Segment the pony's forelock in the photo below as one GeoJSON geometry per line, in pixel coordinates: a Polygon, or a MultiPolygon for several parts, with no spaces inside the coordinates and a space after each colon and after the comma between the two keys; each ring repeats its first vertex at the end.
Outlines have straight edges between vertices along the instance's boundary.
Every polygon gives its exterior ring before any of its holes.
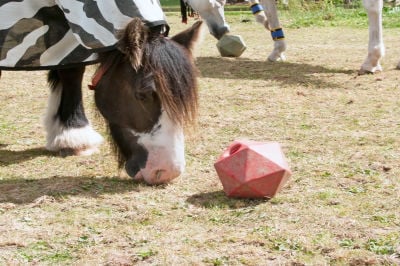
{"type": "Polygon", "coordinates": [[[142,60],[144,49],[145,43],[147,42],[149,30],[145,25],[142,20],[138,18],[134,18],[126,27],[124,31],[120,35],[119,48],[124,54],[128,56],[132,66],[136,71],[140,68],[143,60],[142,60]]]}
{"type": "MultiPolygon", "coordinates": [[[[169,39],[165,38],[158,34],[154,34],[139,18],[132,20],[128,25],[121,36],[119,48],[129,59],[133,68],[137,71],[142,68],[153,73],[156,84],[158,94],[162,103],[163,108],[174,122],[181,124],[194,122],[197,115],[198,102],[197,89],[197,81],[198,71],[194,64],[190,50],[192,47],[187,40],[189,50],[169,39]]],[[[184,35],[189,35],[185,38],[195,37],[196,40],[198,36],[192,36],[188,30],[184,35]]],[[[200,27],[202,23],[198,23],[195,27],[200,27]]]]}
{"type": "Polygon", "coordinates": [[[197,83],[198,71],[194,63],[192,56],[188,50],[174,42],[166,38],[157,38],[148,43],[145,49],[143,61],[143,66],[145,70],[153,73],[158,94],[160,98],[163,108],[173,121],[181,125],[185,123],[193,123],[197,117],[198,102],[197,83]]]}

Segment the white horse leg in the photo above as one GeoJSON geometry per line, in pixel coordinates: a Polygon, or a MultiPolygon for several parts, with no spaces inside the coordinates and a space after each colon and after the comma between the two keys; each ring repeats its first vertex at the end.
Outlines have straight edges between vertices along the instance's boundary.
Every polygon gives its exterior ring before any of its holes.
{"type": "MultiPolygon", "coordinates": [[[[80,74],[75,71],[71,70],[71,75],[64,74],[59,81],[54,75],[50,75],[49,82],[51,85],[50,93],[46,115],[44,120],[44,124],[47,134],[47,142],[46,147],[49,151],[58,152],[62,155],[89,155],[98,151],[98,146],[103,142],[103,137],[93,130],[84,113],[82,102],[80,85],[81,81],[72,79],[72,77],[79,79],[81,78],[80,74]],[[70,78],[69,85],[68,89],[62,80],[69,80],[66,78],[70,78]]],[[[54,69],[52,73],[57,73],[54,69]]],[[[57,72],[66,72],[67,70],[57,72]]]]}
{"type": "Polygon", "coordinates": [[[382,16],[383,0],[363,0],[364,7],[367,11],[369,22],[369,34],[368,55],[361,67],[359,74],[372,73],[379,71],[383,71],[379,61],[384,55],[385,49],[383,41],[382,20],[382,16]]]}
{"type": "MultiPolygon", "coordinates": [[[[68,128],[61,122],[57,114],[61,98],[61,88],[53,89],[49,97],[47,111],[44,120],[44,124],[47,134],[46,140],[47,139],[46,149],[55,152],[59,152],[63,155],[89,155],[98,152],[98,147],[103,141],[103,139],[89,124],[80,128],[68,128]]],[[[61,87],[61,84],[57,85],[61,87]]]]}
{"type": "Polygon", "coordinates": [[[264,8],[260,5],[258,0],[249,0],[249,5],[252,12],[255,18],[256,22],[260,23],[261,24],[269,31],[269,26],[267,18],[264,12],[264,8]]]}
{"type": "Polygon", "coordinates": [[[271,54],[268,56],[268,60],[273,62],[281,60],[283,61],[286,60],[283,52],[286,50],[286,43],[284,39],[284,35],[279,21],[277,8],[276,5],[275,0],[260,0],[263,7],[266,18],[263,22],[264,27],[271,32],[272,37],[274,41],[274,48],[271,54]]]}

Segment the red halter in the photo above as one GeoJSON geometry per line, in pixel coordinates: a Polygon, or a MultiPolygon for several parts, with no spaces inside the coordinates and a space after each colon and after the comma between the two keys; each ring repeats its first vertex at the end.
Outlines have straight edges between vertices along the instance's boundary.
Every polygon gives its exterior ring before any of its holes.
{"type": "Polygon", "coordinates": [[[100,67],[101,68],[98,68],[94,75],[92,79],[92,83],[88,85],[88,88],[91,90],[95,90],[98,84],[102,78],[103,76],[108,70],[111,66],[112,65],[112,61],[110,61],[108,62],[100,67]]]}

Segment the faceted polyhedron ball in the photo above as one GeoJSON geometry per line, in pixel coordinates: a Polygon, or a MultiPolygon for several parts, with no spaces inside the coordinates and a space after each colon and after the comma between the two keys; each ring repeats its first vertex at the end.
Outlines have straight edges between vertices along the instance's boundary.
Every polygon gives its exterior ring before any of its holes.
{"type": "Polygon", "coordinates": [[[246,49],[247,48],[241,36],[237,35],[233,35],[225,34],[217,43],[216,45],[222,57],[239,57],[246,49]]]}
{"type": "Polygon", "coordinates": [[[232,142],[229,147],[225,150],[216,162],[214,166],[227,196],[231,197],[250,198],[272,198],[280,191],[291,175],[291,171],[288,165],[279,143],[275,142],[259,142],[244,140],[232,142]]]}

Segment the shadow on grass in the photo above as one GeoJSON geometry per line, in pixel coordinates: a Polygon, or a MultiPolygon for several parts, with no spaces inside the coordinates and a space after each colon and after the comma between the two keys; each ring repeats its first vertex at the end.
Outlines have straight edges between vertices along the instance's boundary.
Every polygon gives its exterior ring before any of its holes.
{"type": "Polygon", "coordinates": [[[33,202],[43,196],[51,196],[57,199],[70,195],[77,195],[85,197],[97,197],[103,194],[112,194],[121,193],[129,191],[139,191],[139,187],[140,183],[136,183],[129,179],[124,179],[116,177],[110,178],[76,177],[62,176],[64,177],[55,176],[55,177],[40,179],[24,179],[0,180],[0,203],[28,204],[33,202]]]}
{"type": "Polygon", "coordinates": [[[193,195],[187,199],[187,202],[191,204],[199,207],[203,207],[209,209],[217,208],[222,209],[237,209],[247,207],[255,206],[269,201],[269,198],[261,199],[251,199],[233,198],[227,197],[223,190],[220,191],[206,192],[193,195]]]}
{"type": "Polygon", "coordinates": [[[0,144],[0,166],[5,166],[9,165],[16,164],[30,160],[40,156],[54,156],[54,154],[50,152],[43,148],[35,148],[18,151],[12,151],[5,148],[9,145],[4,144],[0,144]]]}
{"type": "Polygon", "coordinates": [[[201,73],[201,77],[225,79],[234,79],[255,80],[255,79],[276,81],[277,82],[288,85],[309,85],[321,88],[329,88],[341,86],[335,83],[326,81],[326,78],[317,76],[320,74],[344,74],[353,76],[357,75],[357,71],[328,68],[323,66],[285,62],[274,63],[266,61],[258,61],[241,58],[231,59],[233,58],[210,57],[198,57],[196,63],[201,73]]]}

